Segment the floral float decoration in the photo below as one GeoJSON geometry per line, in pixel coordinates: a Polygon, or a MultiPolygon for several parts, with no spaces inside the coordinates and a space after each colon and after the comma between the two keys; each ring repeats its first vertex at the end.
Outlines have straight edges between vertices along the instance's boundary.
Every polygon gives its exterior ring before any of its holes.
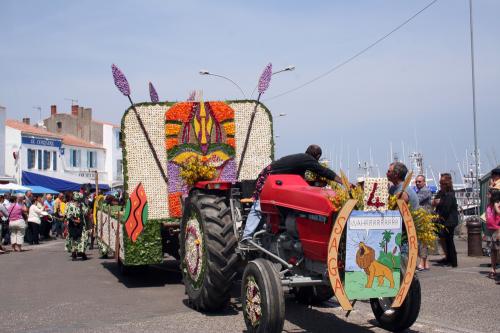
{"type": "Polygon", "coordinates": [[[235,137],[234,110],[224,102],[183,102],[173,105],[165,114],[165,128],[167,155],[167,168],[170,181],[168,189],[168,198],[170,217],[182,217],[181,198],[183,194],[187,194],[189,187],[194,184],[196,179],[201,180],[207,180],[216,178],[226,181],[236,181],[235,146],[236,148],[235,137]],[[217,172],[212,172],[212,168],[217,172]]]}
{"type": "Polygon", "coordinates": [[[363,199],[364,211],[368,211],[387,210],[388,204],[388,192],[389,184],[387,178],[372,178],[370,177],[365,179],[364,186],[364,195],[363,199]]]}
{"type": "Polygon", "coordinates": [[[260,323],[260,319],[262,316],[261,293],[256,281],[253,276],[249,276],[247,280],[246,289],[246,302],[244,310],[247,314],[252,326],[257,327],[260,323]]]}
{"type": "Polygon", "coordinates": [[[257,110],[258,105],[261,97],[269,87],[272,75],[272,63],[269,63],[265,68],[261,75],[259,79],[258,86],[258,90],[259,94],[253,112],[252,112],[250,120],[242,150],[241,156],[237,170],[236,178],[239,178],[242,168],[247,149],[257,110]]]}
{"type": "Polygon", "coordinates": [[[140,182],[130,195],[127,201],[123,220],[127,234],[133,243],[135,243],[137,239],[142,232],[144,228],[144,224],[147,220],[148,214],[148,205],[146,195],[143,187],[140,182]]]}
{"type": "Polygon", "coordinates": [[[151,102],[156,103],[160,102],[159,101],[159,98],[157,92],[155,88],[151,82],[149,82],[149,90],[151,102]]]}
{"type": "MultiPolygon", "coordinates": [[[[117,66],[113,64],[112,67],[112,72],[115,85],[123,95],[127,97],[131,105],[131,107],[135,115],[140,126],[142,132],[153,155],[154,159],[165,182],[168,184],[168,179],[164,169],[161,163],[157,153],[154,147],[150,137],[146,129],[141,117],[136,108],[131,98],[130,93],[130,87],[128,82],[125,76],[122,72],[117,66]]],[[[150,88],[153,86],[150,82],[150,88]]],[[[152,99],[155,96],[151,96],[152,99]]]]}
{"type": "MultiPolygon", "coordinates": [[[[375,204],[385,202],[386,204],[385,208],[379,204],[380,209],[398,210],[397,199],[397,195],[389,195],[387,198],[379,196],[385,191],[381,191],[382,186],[388,187],[387,179],[379,178],[365,178],[364,188],[358,185],[354,188],[350,189],[335,182],[319,176],[311,172],[306,172],[306,180],[311,181],[318,181],[323,182],[334,191],[335,194],[328,197],[332,204],[334,212],[338,212],[347,202],[351,198],[357,201],[355,208],[357,210],[374,210],[375,204]],[[373,186],[366,185],[374,185],[375,182],[381,183],[381,188],[376,188],[373,192],[373,186]],[[367,202],[372,202],[373,206],[367,206],[367,202]],[[379,200],[375,199],[378,195],[379,200]],[[371,186],[371,190],[364,190],[370,188],[371,186]]],[[[442,229],[442,225],[435,222],[439,216],[422,208],[414,209],[410,206],[410,211],[415,227],[418,241],[432,249],[434,249],[438,233],[442,229]]]]}
{"type": "Polygon", "coordinates": [[[203,235],[198,222],[196,218],[194,217],[188,220],[186,227],[185,244],[185,259],[184,263],[188,272],[189,276],[193,282],[194,286],[199,286],[202,282],[200,278],[205,268],[202,260],[204,248],[203,243],[203,235]]]}
{"type": "Polygon", "coordinates": [[[193,156],[186,160],[180,167],[180,176],[184,182],[189,186],[192,186],[199,181],[210,180],[214,179],[216,175],[216,169],[206,157],[193,156]]]}

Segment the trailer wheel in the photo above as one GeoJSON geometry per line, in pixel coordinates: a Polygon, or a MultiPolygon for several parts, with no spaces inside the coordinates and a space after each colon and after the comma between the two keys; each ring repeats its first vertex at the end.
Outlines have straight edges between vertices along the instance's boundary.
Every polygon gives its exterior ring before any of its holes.
{"type": "Polygon", "coordinates": [[[300,287],[294,288],[293,292],[295,296],[296,300],[303,304],[310,305],[320,304],[321,303],[328,300],[333,297],[334,293],[331,286],[317,285],[319,286],[312,286],[300,287]]]}
{"type": "Polygon", "coordinates": [[[230,210],[225,203],[225,197],[201,193],[191,194],[187,201],[181,226],[180,241],[181,268],[187,295],[195,308],[208,311],[215,311],[225,307],[230,298],[230,289],[236,273],[236,266],[238,259],[235,249],[237,245],[237,240],[234,233],[230,210]]]}
{"type": "Polygon", "coordinates": [[[398,332],[408,328],[413,325],[417,318],[420,310],[421,300],[421,291],[420,284],[417,278],[414,277],[407,295],[403,303],[399,308],[391,309],[391,305],[394,298],[375,298],[370,300],[372,310],[377,320],[382,328],[394,332],[398,332]]]}
{"type": "Polygon", "coordinates": [[[267,260],[260,258],[248,263],[243,274],[241,295],[243,312],[245,323],[247,327],[247,331],[251,333],[268,333],[281,332],[283,328],[285,316],[285,312],[284,295],[279,274],[271,263],[267,260]]]}

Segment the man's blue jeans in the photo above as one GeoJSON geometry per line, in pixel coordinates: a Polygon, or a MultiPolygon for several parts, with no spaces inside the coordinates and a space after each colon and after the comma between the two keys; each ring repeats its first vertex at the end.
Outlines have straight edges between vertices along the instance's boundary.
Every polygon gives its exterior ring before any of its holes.
{"type": "Polygon", "coordinates": [[[262,214],[260,205],[260,201],[258,198],[253,204],[251,208],[247,218],[243,235],[242,240],[247,239],[251,239],[252,237],[259,225],[262,217],[262,214]]]}
{"type": "Polygon", "coordinates": [[[63,220],[64,219],[53,216],[53,219],[51,229],[53,235],[56,236],[62,236],[63,234],[63,220]]]}

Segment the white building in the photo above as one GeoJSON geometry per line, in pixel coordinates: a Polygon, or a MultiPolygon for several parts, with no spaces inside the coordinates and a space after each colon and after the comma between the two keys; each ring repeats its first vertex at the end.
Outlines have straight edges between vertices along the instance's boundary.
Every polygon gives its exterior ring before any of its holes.
{"type": "Polygon", "coordinates": [[[98,173],[100,188],[108,189],[113,176],[107,174],[106,167],[106,150],[102,146],[87,142],[71,135],[60,135],[49,132],[43,128],[32,126],[26,123],[14,120],[6,120],[6,142],[5,146],[6,174],[15,178],[19,184],[44,186],[58,191],[77,190],[81,184],[95,184],[95,177],[98,173]]]}
{"type": "MultiPolygon", "coordinates": [[[[5,107],[0,106],[0,149],[5,149],[5,115],[6,111],[5,107]]],[[[5,172],[5,153],[0,153],[0,179],[4,178],[5,172]]]]}
{"type": "Polygon", "coordinates": [[[108,184],[112,187],[123,186],[123,172],[122,151],[120,143],[120,128],[115,125],[107,123],[102,123],[103,129],[103,147],[106,152],[105,166],[104,168],[109,178],[108,184]]]}
{"type": "Polygon", "coordinates": [[[123,186],[122,163],[122,151],[120,145],[120,127],[116,125],[92,119],[92,109],[83,107],[76,105],[72,105],[70,113],[58,112],[57,105],[51,105],[51,110],[50,117],[44,119],[44,126],[50,132],[62,136],[67,135],[71,135],[87,142],[100,146],[105,149],[106,156],[103,168],[107,175],[107,184],[112,187],[123,186]]]}

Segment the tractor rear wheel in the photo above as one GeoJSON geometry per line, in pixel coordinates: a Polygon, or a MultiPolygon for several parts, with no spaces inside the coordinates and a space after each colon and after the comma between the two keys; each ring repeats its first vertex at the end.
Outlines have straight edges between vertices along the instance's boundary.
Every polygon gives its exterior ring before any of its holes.
{"type": "Polygon", "coordinates": [[[419,280],[415,277],[414,277],[407,295],[401,306],[392,310],[391,305],[394,298],[375,298],[370,300],[372,310],[377,320],[382,328],[394,332],[398,332],[408,328],[413,325],[417,318],[420,310],[421,300],[421,290],[419,280]]]}
{"type": "Polygon", "coordinates": [[[331,286],[321,285],[317,286],[310,286],[300,287],[294,288],[293,292],[295,295],[296,300],[303,304],[310,305],[314,305],[319,304],[332,298],[334,294],[331,286]]]}
{"type": "Polygon", "coordinates": [[[187,200],[181,227],[180,242],[181,269],[187,294],[194,308],[207,311],[215,311],[225,307],[230,298],[231,286],[236,274],[236,266],[238,259],[235,249],[237,245],[237,240],[234,233],[230,210],[225,203],[225,197],[210,194],[198,193],[192,193],[187,200]]]}
{"type": "Polygon", "coordinates": [[[279,274],[272,263],[264,259],[260,258],[248,263],[243,274],[241,295],[243,312],[245,323],[247,327],[247,331],[251,333],[270,333],[281,332],[283,328],[285,316],[285,307],[283,290],[279,274]]]}

